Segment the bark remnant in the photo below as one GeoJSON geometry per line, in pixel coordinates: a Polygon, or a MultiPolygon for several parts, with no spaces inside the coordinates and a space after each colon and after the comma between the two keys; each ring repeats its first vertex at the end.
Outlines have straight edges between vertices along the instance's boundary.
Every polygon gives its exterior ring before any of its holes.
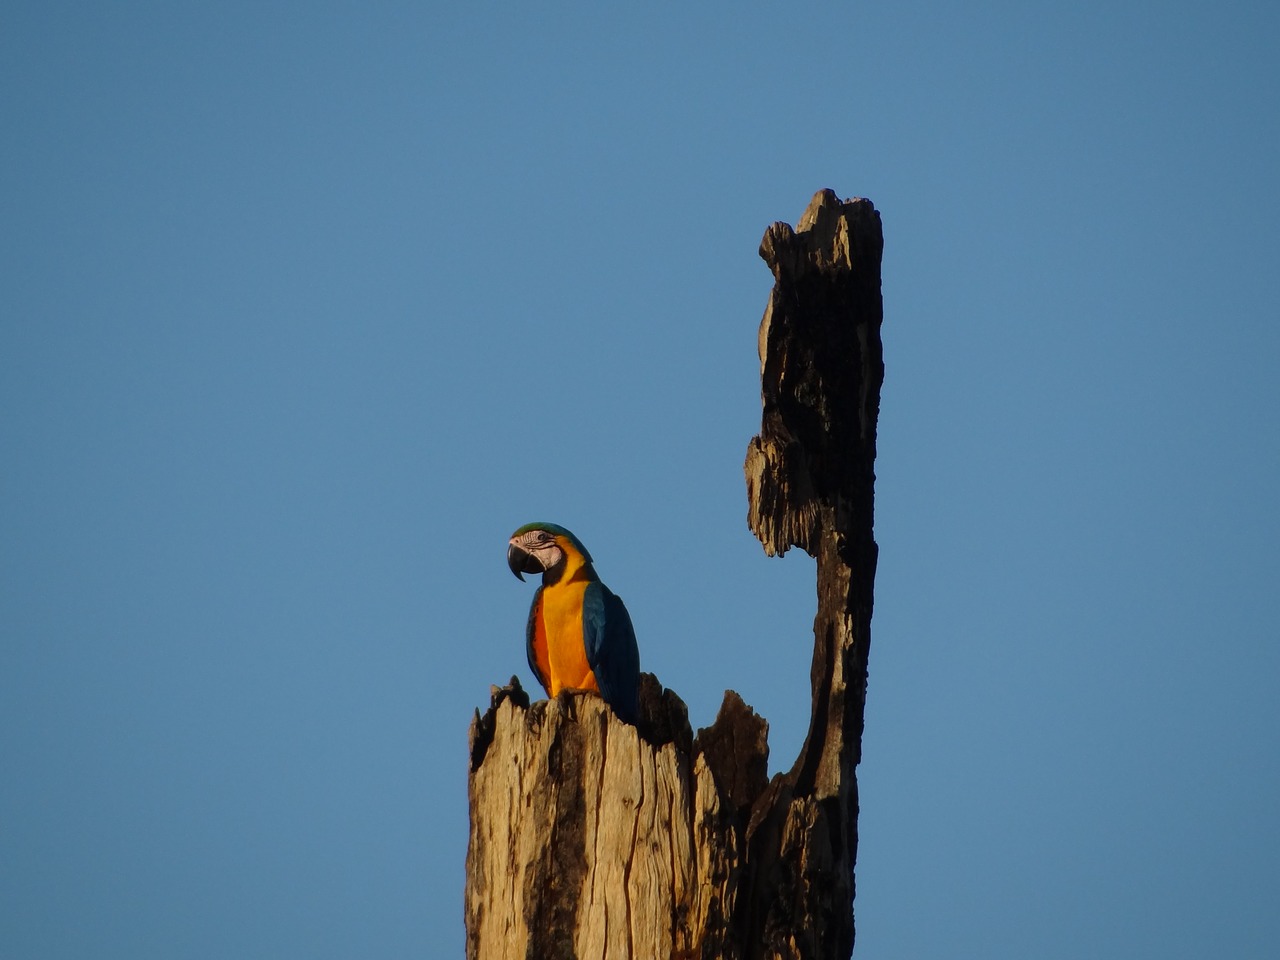
{"type": "Polygon", "coordinates": [[[762,378],[762,429],[747,451],[748,524],[771,556],[797,545],[816,558],[818,606],[811,673],[811,720],[806,740],[789,774],[775,778],[766,797],[757,803],[747,835],[752,894],[741,914],[744,943],[760,947],[747,958],[843,958],[851,955],[854,936],[853,908],[858,803],[856,767],[860,760],[877,547],[873,537],[874,465],[880,391],[884,373],[881,337],[882,308],[880,274],[883,240],[879,214],[868,200],[841,201],[830,190],[817,193],[794,230],[782,222],[767,229],[759,251],[776,278],[758,335],[762,378]]]}

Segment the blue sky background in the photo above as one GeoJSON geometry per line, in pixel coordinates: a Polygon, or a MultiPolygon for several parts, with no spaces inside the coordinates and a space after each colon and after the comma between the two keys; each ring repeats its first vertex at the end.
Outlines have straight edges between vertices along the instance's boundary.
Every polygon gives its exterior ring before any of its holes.
{"type": "Polygon", "coordinates": [[[814,566],[803,554],[769,561],[746,529],[742,456],[759,423],[756,330],[772,280],[755,250],[768,222],[796,220],[817,188],[872,198],[885,219],[885,377],[878,468],[879,569],[864,760],[857,910],[859,958],[1269,958],[1280,940],[1280,575],[1280,323],[1280,9],[1271,3],[663,4],[642,10],[583,5],[384,3],[65,4],[6,3],[0,24],[0,949],[5,960],[461,956],[467,722],[493,683],[528,674],[521,637],[530,592],[504,566],[505,537],[525,520],[554,519],[578,532],[637,623],[644,666],[687,699],[695,727],[709,723],[727,687],[770,719],[775,771],[795,757],[806,725],[814,566]]]}

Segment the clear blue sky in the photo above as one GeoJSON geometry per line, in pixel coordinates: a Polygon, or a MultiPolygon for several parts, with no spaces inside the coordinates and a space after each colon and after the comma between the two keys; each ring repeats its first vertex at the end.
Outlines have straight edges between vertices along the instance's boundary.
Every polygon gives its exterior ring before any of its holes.
{"type": "Polygon", "coordinates": [[[527,672],[521,634],[531,591],[505,568],[505,537],[525,520],[552,519],[577,531],[634,615],[645,666],[685,698],[698,727],[732,686],[770,720],[776,769],[790,765],[806,724],[813,565],[803,554],[769,561],[746,529],[741,459],[759,423],[756,329],[772,280],[755,250],[768,222],[796,219],[817,188],[872,198],[885,217],[885,354],[876,518],[881,548],[862,783],[857,955],[861,958],[1270,958],[1280,940],[1280,519],[1280,57],[1280,9],[1270,3],[664,4],[641,11],[582,5],[383,3],[7,3],[0,22],[0,954],[5,960],[461,957],[467,723],[494,683],[527,672]]]}

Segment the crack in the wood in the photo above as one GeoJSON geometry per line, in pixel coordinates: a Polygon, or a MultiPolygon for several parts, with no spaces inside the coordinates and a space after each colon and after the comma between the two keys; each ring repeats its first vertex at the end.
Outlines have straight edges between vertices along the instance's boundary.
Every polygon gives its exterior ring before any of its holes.
{"type": "MultiPolygon", "coordinates": [[[[532,810],[533,804],[533,791],[524,778],[524,770],[528,755],[528,712],[525,708],[524,726],[525,736],[517,738],[518,748],[518,755],[513,758],[517,772],[518,791],[517,800],[523,802],[525,812],[532,810]]],[[[513,880],[510,887],[511,901],[509,912],[509,929],[514,925],[516,916],[523,916],[527,908],[523,902],[524,885],[529,863],[518,863],[513,873],[513,880]]],[[[508,831],[514,833],[514,825],[508,824],[508,831]]],[[[514,860],[517,852],[512,848],[511,856],[514,860]]],[[[526,929],[524,935],[527,946],[528,934],[526,929]]],[[[508,837],[508,845],[513,846],[508,837]]],[[[522,729],[513,725],[513,729],[522,729]]]]}
{"type": "MultiPolygon", "coordinates": [[[[602,716],[603,724],[599,725],[601,745],[596,802],[594,808],[593,856],[591,870],[591,907],[595,908],[595,895],[599,879],[600,852],[599,848],[603,791],[609,753],[608,716],[602,716]]],[[[608,907],[606,898],[602,912],[604,916],[603,931],[603,953],[607,958],[608,948],[608,907]]]]}
{"type": "Polygon", "coordinates": [[[630,875],[636,852],[635,848],[639,825],[639,813],[644,803],[645,798],[644,781],[644,765],[640,767],[640,796],[632,809],[632,824],[631,837],[629,842],[627,859],[624,867],[623,878],[624,902],[626,910],[625,920],[628,937],[628,958],[634,957],[635,932],[632,926],[630,875]]]}
{"type": "MultiPolygon", "coordinates": [[[[676,843],[673,836],[668,836],[669,873],[671,882],[670,892],[671,902],[673,906],[680,902],[677,893],[676,843]]],[[[673,825],[679,822],[676,818],[675,799],[675,791],[668,782],[667,798],[668,797],[666,822],[673,825]]],[[[671,943],[674,950],[678,939],[678,912],[673,909],[671,924],[671,943]]]]}

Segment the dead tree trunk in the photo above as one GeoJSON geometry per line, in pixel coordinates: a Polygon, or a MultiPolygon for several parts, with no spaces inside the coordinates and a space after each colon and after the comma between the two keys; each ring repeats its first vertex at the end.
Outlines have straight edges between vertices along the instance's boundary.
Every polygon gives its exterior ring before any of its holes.
{"type": "Polygon", "coordinates": [[[517,681],[494,692],[490,708],[471,723],[470,815],[465,902],[468,957],[474,960],[717,958],[724,960],[843,960],[851,955],[858,802],[855,770],[860,754],[877,548],[872,535],[876,424],[882,378],[880,264],[883,243],[879,215],[868,200],[840,201],[830,190],[817,193],[794,231],[780,222],[767,229],[760,250],[776,279],[759,333],[763,408],[762,429],[747,450],[748,523],[771,556],[797,545],[817,558],[818,607],[811,674],[813,711],[806,741],[790,771],[767,782],[767,725],[730,690],[713,725],[692,736],[683,702],[649,675],[643,677],[640,726],[629,727],[592,696],[570,694],[532,705],[517,681]]]}

